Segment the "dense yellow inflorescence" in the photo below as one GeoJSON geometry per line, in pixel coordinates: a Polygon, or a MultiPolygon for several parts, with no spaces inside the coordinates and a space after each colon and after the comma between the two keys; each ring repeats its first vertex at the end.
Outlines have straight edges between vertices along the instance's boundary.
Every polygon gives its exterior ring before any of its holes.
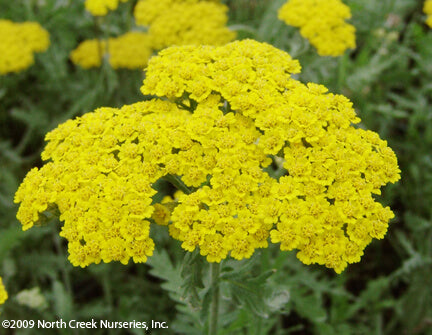
{"type": "Polygon", "coordinates": [[[325,87],[311,83],[306,86],[290,76],[300,71],[300,64],[284,52],[267,44],[245,39],[219,47],[170,47],[150,60],[141,91],[147,95],[154,95],[155,99],[117,109],[103,108],[61,125],[46,136],[47,144],[41,158],[50,161],[41,168],[30,171],[16,194],[15,201],[21,203],[17,216],[26,230],[40,221],[43,212],[56,205],[64,222],[61,235],[68,239],[71,263],[83,266],[101,261],[144,261],[152,252],[154,246],[149,236],[150,221],[168,226],[170,235],[181,242],[186,251],[198,250],[210,262],[219,262],[229,256],[239,260],[250,257],[257,248],[266,248],[269,241],[280,244],[282,250],[299,250],[297,257],[306,264],[318,263],[341,272],[347,264],[359,261],[365,247],[375,238],[383,238],[393,213],[375,201],[372,194],[380,194],[380,186],[399,180],[399,171],[395,154],[376,133],[351,126],[360,121],[346,97],[329,93],[325,87]],[[183,191],[172,198],[166,197],[159,203],[152,203],[152,197],[156,192],[151,185],[164,177],[183,191]]]}
{"type": "Polygon", "coordinates": [[[153,43],[151,38],[147,33],[131,31],[115,38],[109,38],[108,41],[95,39],[83,41],[76,49],[71,52],[70,57],[73,63],[87,69],[101,66],[103,57],[107,56],[109,64],[115,69],[121,68],[134,69],[143,69],[147,64],[148,60],[152,54],[152,47],[153,43]]]}
{"type": "Polygon", "coordinates": [[[301,35],[309,40],[312,45],[317,49],[319,55],[324,56],[341,56],[347,49],[356,47],[355,36],[355,27],[345,22],[345,20],[351,18],[350,8],[344,4],[339,0],[290,0],[280,8],[278,15],[279,19],[290,25],[300,28],[301,35]]]}
{"type": "Polygon", "coordinates": [[[8,299],[8,295],[4,285],[1,276],[0,279],[0,305],[5,303],[4,302],[8,299]]]}
{"type": "Polygon", "coordinates": [[[48,32],[39,25],[39,23],[33,22],[14,23],[14,22],[7,20],[0,20],[0,75],[15,72],[19,72],[28,68],[34,63],[34,53],[38,52],[42,52],[46,50],[50,44],[48,32]]]}
{"type": "Polygon", "coordinates": [[[129,0],[86,0],[85,2],[85,6],[86,10],[92,14],[94,16],[103,16],[107,15],[109,11],[113,11],[117,9],[120,2],[126,2],[129,0]]]}
{"type": "Polygon", "coordinates": [[[226,28],[228,7],[216,1],[184,0],[140,0],[135,7],[134,12],[135,19],[138,25],[148,26],[148,33],[153,37],[155,49],[160,49],[174,45],[199,44],[221,45],[232,41],[235,37],[235,33],[226,28]]]}
{"type": "Polygon", "coordinates": [[[102,63],[102,60],[106,52],[106,41],[95,39],[87,40],[80,43],[77,48],[73,50],[70,54],[70,58],[73,63],[85,69],[96,67],[100,67],[102,63]]]}
{"type": "Polygon", "coordinates": [[[432,28],[432,0],[426,0],[424,3],[423,12],[427,15],[426,24],[430,27],[432,28]]]}

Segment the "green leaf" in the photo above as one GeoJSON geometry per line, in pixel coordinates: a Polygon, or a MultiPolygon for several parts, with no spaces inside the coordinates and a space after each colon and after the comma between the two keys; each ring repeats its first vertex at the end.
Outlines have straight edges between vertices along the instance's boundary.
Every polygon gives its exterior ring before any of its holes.
{"type": "Polygon", "coordinates": [[[0,232],[0,264],[5,258],[5,257],[9,251],[18,245],[19,245],[20,241],[24,236],[20,226],[17,224],[15,225],[5,229],[1,229],[0,232]]]}
{"type": "Polygon", "coordinates": [[[52,292],[53,296],[54,308],[58,316],[65,319],[70,319],[73,314],[73,304],[72,297],[68,293],[61,282],[55,280],[52,285],[52,292]]]}
{"type": "Polygon", "coordinates": [[[291,298],[294,305],[295,310],[303,317],[310,320],[315,323],[322,323],[326,321],[327,317],[326,311],[323,306],[322,296],[314,293],[301,293],[297,291],[291,291],[291,298]]]}

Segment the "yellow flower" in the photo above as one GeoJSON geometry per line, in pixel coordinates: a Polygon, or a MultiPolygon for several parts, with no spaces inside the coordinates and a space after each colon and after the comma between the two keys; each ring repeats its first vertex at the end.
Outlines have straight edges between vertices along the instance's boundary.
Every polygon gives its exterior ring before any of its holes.
{"type": "Polygon", "coordinates": [[[140,32],[129,32],[115,38],[109,38],[108,41],[94,39],[83,41],[76,49],[71,52],[70,57],[72,62],[80,66],[85,69],[101,66],[103,57],[108,57],[108,61],[114,69],[122,68],[133,69],[143,69],[147,64],[148,60],[152,54],[152,40],[148,34],[140,32]]]}
{"type": "Polygon", "coordinates": [[[173,45],[200,44],[222,45],[234,39],[236,34],[226,27],[227,17],[227,7],[217,1],[183,0],[140,0],[135,7],[134,14],[137,24],[140,25],[149,26],[148,31],[154,42],[155,49],[161,49],[173,45]]]}
{"type": "Polygon", "coordinates": [[[355,35],[355,27],[344,22],[351,17],[350,8],[344,4],[339,0],[290,0],[280,8],[278,15],[279,19],[290,25],[300,28],[301,35],[309,40],[312,45],[317,48],[318,54],[322,56],[338,56],[343,54],[347,48],[356,48],[355,35]]]}
{"type": "Polygon", "coordinates": [[[317,263],[334,269],[339,273],[350,263],[359,261],[365,247],[375,238],[383,238],[393,213],[376,202],[372,195],[379,194],[381,185],[399,180],[399,171],[395,154],[377,134],[353,127],[360,121],[347,98],[329,93],[325,87],[310,83],[306,86],[290,76],[300,71],[300,64],[284,52],[267,44],[245,39],[219,47],[201,46],[169,47],[150,60],[141,91],[156,98],[117,109],[103,108],[61,125],[45,136],[48,143],[42,155],[43,160],[51,160],[41,168],[31,170],[16,193],[15,201],[21,203],[17,216],[26,230],[44,219],[45,212],[56,206],[64,223],[61,234],[69,241],[70,262],[75,265],[85,266],[102,261],[143,262],[153,253],[154,244],[149,235],[152,221],[168,226],[169,234],[182,242],[182,248],[190,252],[196,249],[211,262],[219,262],[229,256],[239,260],[250,257],[256,249],[268,247],[268,240],[279,244],[282,250],[299,249],[298,258],[306,264],[317,263]],[[164,178],[183,192],[155,202],[153,184],[164,178]],[[197,90],[196,81],[204,85],[201,95],[197,90]],[[232,85],[221,85],[225,80],[232,85]]]}
{"type": "Polygon", "coordinates": [[[4,302],[8,299],[8,295],[4,285],[1,276],[0,279],[0,305],[5,303],[4,302]]]}
{"type": "Polygon", "coordinates": [[[119,4],[119,1],[122,2],[127,2],[128,0],[86,0],[85,2],[85,6],[86,10],[90,12],[93,16],[103,16],[107,15],[110,10],[112,11],[116,10],[119,4]]]}
{"type": "Polygon", "coordinates": [[[94,67],[100,67],[102,63],[102,58],[106,51],[106,42],[95,39],[90,40],[86,40],[80,43],[79,46],[70,53],[70,58],[73,63],[78,65],[85,69],[88,69],[94,67]]]}
{"type": "Polygon", "coordinates": [[[13,72],[19,72],[31,66],[34,62],[34,53],[38,52],[42,52],[46,50],[50,44],[48,32],[35,22],[29,22],[17,23],[7,20],[0,20],[0,36],[2,36],[0,40],[0,75],[2,75],[13,72]]]}
{"type": "Polygon", "coordinates": [[[432,28],[432,0],[426,0],[424,3],[423,12],[427,15],[426,24],[430,27],[432,28]]]}
{"type": "Polygon", "coordinates": [[[110,38],[108,42],[109,52],[109,64],[115,69],[121,68],[136,69],[143,69],[147,64],[148,60],[152,54],[153,42],[151,37],[146,33],[132,31],[115,38],[110,38]]]}
{"type": "MultiPolygon", "coordinates": [[[[325,87],[311,83],[304,85],[290,77],[290,73],[298,73],[301,67],[285,53],[266,44],[247,40],[220,47],[176,47],[165,49],[150,61],[142,88],[142,93],[165,96],[175,103],[190,106],[195,100],[198,104],[188,124],[188,133],[207,150],[216,148],[214,168],[207,167],[208,186],[200,187],[192,194],[181,198],[171,217],[175,238],[184,241],[183,247],[191,252],[197,246],[210,262],[226,258],[227,251],[236,259],[249,257],[255,248],[266,247],[265,241],[270,234],[272,242],[281,244],[281,250],[299,249],[299,257],[303,262],[323,264],[340,272],[350,262],[358,261],[366,245],[374,238],[382,238],[391,216],[377,213],[390,211],[379,206],[372,197],[372,193],[379,194],[381,185],[399,180],[399,171],[394,153],[377,134],[353,127],[360,120],[356,115],[349,100],[342,96],[328,93],[325,87]],[[278,179],[271,178],[263,170],[270,162],[268,156],[280,161],[289,174],[278,179]],[[212,90],[203,99],[195,93],[194,80],[199,80],[212,90]],[[203,226],[202,209],[218,217],[210,227],[203,226]],[[186,200],[194,194],[194,206],[186,200]],[[185,95],[191,102],[184,104],[185,95]],[[378,215],[382,216],[382,220],[374,219],[378,215]],[[240,67],[243,74],[238,76],[240,67]],[[328,239],[330,232],[334,238],[328,239]]],[[[190,172],[189,162],[200,161],[199,156],[190,156],[186,165],[190,172]]],[[[200,183],[187,182],[194,188],[200,183]]]]}

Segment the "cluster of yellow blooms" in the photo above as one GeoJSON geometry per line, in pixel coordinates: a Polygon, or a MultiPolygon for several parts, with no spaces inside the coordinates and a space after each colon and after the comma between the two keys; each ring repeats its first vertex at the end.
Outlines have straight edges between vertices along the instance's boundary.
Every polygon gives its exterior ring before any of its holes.
{"type": "Polygon", "coordinates": [[[15,201],[21,203],[17,216],[27,230],[43,218],[43,212],[57,206],[64,225],[60,234],[69,241],[70,262],[82,266],[102,261],[143,262],[152,254],[154,245],[149,233],[151,222],[168,225],[171,237],[181,241],[185,250],[192,251],[196,248],[211,262],[219,262],[229,255],[238,260],[250,257],[257,248],[266,248],[269,241],[280,244],[282,250],[298,249],[298,258],[306,264],[317,263],[334,269],[339,273],[350,263],[359,261],[365,247],[374,238],[383,238],[393,213],[375,201],[372,194],[380,194],[380,187],[388,182],[397,182],[400,173],[395,154],[376,133],[355,128],[351,124],[359,122],[349,100],[343,96],[326,93],[326,87],[314,84],[304,85],[290,76],[300,71],[300,64],[286,53],[267,44],[245,39],[219,47],[203,46],[170,47],[150,60],[141,91],[156,98],[119,108],[102,108],[61,125],[46,136],[48,143],[42,155],[43,160],[52,160],[39,169],[35,168],[29,172],[16,194],[15,201]],[[153,204],[153,183],[162,178],[176,181],[184,192],[153,204]],[[268,169],[279,163],[283,176],[274,178],[268,169]]]}
{"type": "Polygon", "coordinates": [[[338,56],[343,54],[347,48],[356,48],[355,35],[355,27],[345,22],[345,20],[351,17],[350,8],[342,3],[341,0],[290,0],[279,9],[278,17],[289,25],[300,28],[301,35],[309,40],[312,45],[317,48],[318,54],[322,56],[338,56]]]}
{"type": "Polygon", "coordinates": [[[1,276],[0,279],[0,305],[5,303],[4,302],[8,299],[8,295],[3,283],[1,276]]]}
{"type": "Polygon", "coordinates": [[[423,12],[427,15],[426,24],[430,27],[432,28],[432,0],[426,0],[424,3],[423,12]]]}
{"type": "Polygon", "coordinates": [[[13,72],[19,72],[29,67],[34,63],[34,53],[38,52],[42,52],[46,50],[50,44],[48,32],[39,25],[39,23],[31,22],[15,23],[9,20],[0,20],[0,75],[2,75],[13,72]]]}
{"type": "MultiPolygon", "coordinates": [[[[109,62],[113,68],[124,68],[135,69],[144,67],[154,50],[158,50],[172,45],[201,44],[221,45],[235,39],[235,33],[226,28],[227,16],[227,7],[217,1],[183,0],[140,0],[135,7],[134,14],[138,25],[149,26],[148,32],[130,32],[119,37],[106,40],[99,40],[95,39],[83,41],[76,49],[71,52],[71,58],[72,62],[86,69],[101,66],[103,57],[108,54],[109,62]]],[[[86,0],[86,7],[94,15],[106,15],[107,9],[115,9],[118,5],[118,0],[114,1],[97,0],[92,1],[86,0]]]]}
{"type": "Polygon", "coordinates": [[[83,41],[76,49],[72,51],[70,57],[72,62],[86,69],[101,66],[102,58],[107,56],[110,64],[114,69],[123,68],[133,69],[144,68],[147,64],[148,60],[152,54],[152,40],[148,34],[142,32],[132,31],[115,38],[109,38],[108,41],[95,39],[83,41]]]}
{"type": "Polygon", "coordinates": [[[231,31],[226,27],[227,19],[227,7],[218,1],[188,0],[139,0],[134,10],[134,16],[138,25],[148,26],[148,33],[152,36],[155,43],[154,48],[161,49],[173,45],[200,44],[222,45],[231,41],[235,38],[235,33],[231,31]]]}
{"type": "Polygon", "coordinates": [[[126,2],[129,0],[86,0],[85,2],[85,6],[86,10],[90,12],[93,16],[103,16],[107,15],[110,10],[112,11],[117,9],[119,2],[126,2]]]}

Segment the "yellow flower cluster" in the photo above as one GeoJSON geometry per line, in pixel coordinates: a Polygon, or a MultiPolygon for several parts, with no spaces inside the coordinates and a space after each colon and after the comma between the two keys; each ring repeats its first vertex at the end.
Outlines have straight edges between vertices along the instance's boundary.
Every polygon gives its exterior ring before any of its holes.
{"type": "Polygon", "coordinates": [[[0,75],[2,75],[13,72],[19,72],[31,66],[34,62],[34,53],[38,52],[42,52],[46,50],[50,44],[48,32],[35,22],[29,22],[17,23],[7,20],[0,20],[0,75]]]}
{"type": "Polygon", "coordinates": [[[341,0],[290,0],[280,8],[278,15],[279,19],[295,27],[299,27],[301,35],[309,40],[312,45],[317,48],[318,54],[322,56],[338,56],[343,54],[347,48],[356,48],[355,35],[355,27],[345,22],[345,20],[351,17],[350,8],[341,2],[341,0]]]}
{"type": "Polygon", "coordinates": [[[132,31],[115,38],[109,38],[108,41],[94,39],[83,41],[76,49],[72,51],[70,57],[72,62],[86,69],[101,66],[102,58],[106,55],[111,66],[115,69],[121,68],[136,69],[143,69],[147,64],[148,60],[152,54],[152,40],[148,34],[141,32],[136,32],[132,31]]]}
{"type": "Polygon", "coordinates": [[[134,14],[137,25],[149,26],[148,33],[153,37],[155,44],[155,49],[161,49],[173,45],[200,44],[221,45],[232,41],[235,37],[235,33],[226,28],[228,7],[216,1],[184,0],[140,0],[135,7],[134,14]]]}
{"type": "Polygon", "coordinates": [[[113,11],[117,9],[119,4],[119,2],[126,2],[129,0],[86,0],[85,2],[85,6],[86,10],[90,12],[93,16],[103,16],[107,15],[109,11],[113,11]]]}
{"type": "Polygon", "coordinates": [[[8,295],[3,283],[1,276],[0,279],[0,305],[5,303],[4,302],[8,299],[8,295]]]}
{"type": "Polygon", "coordinates": [[[106,52],[106,41],[95,39],[87,40],[80,43],[77,48],[73,50],[70,54],[70,58],[73,63],[80,66],[85,69],[96,67],[100,67],[102,63],[102,59],[106,52]]]}
{"type": "Polygon", "coordinates": [[[71,263],[82,266],[103,261],[117,260],[126,263],[131,256],[135,262],[145,261],[155,247],[149,236],[150,221],[169,226],[170,236],[181,241],[185,250],[192,251],[196,249],[211,262],[219,262],[229,255],[238,260],[250,257],[256,249],[268,247],[268,240],[280,244],[282,250],[298,249],[298,257],[302,262],[323,264],[339,273],[350,263],[359,261],[364,248],[375,238],[383,238],[393,213],[375,201],[371,194],[379,194],[381,185],[399,180],[399,171],[395,154],[376,133],[354,128],[351,124],[359,122],[349,100],[343,96],[327,93],[325,87],[314,84],[304,85],[290,76],[300,71],[300,64],[284,52],[267,44],[245,39],[219,47],[201,46],[170,47],[150,60],[141,92],[157,98],[116,109],[103,108],[61,125],[46,136],[48,143],[42,155],[43,160],[52,160],[40,169],[31,170],[16,193],[15,201],[21,203],[17,216],[26,230],[43,219],[43,213],[56,205],[64,224],[61,235],[68,239],[71,263]],[[163,177],[184,192],[154,204],[152,198],[156,192],[151,186],[163,177]],[[273,172],[274,166],[280,166],[276,176],[273,172]]]}
{"type": "Polygon", "coordinates": [[[426,24],[430,27],[432,28],[432,0],[426,0],[424,3],[423,12],[427,15],[426,24]]]}
{"type": "Polygon", "coordinates": [[[351,124],[359,122],[349,100],[340,95],[327,94],[325,87],[313,84],[304,85],[289,77],[290,73],[298,73],[301,67],[285,53],[268,45],[250,41],[240,41],[216,48],[204,47],[182,47],[166,49],[150,61],[142,93],[168,97],[172,101],[181,101],[186,97],[198,103],[192,118],[198,118],[192,124],[195,134],[193,141],[201,143],[206,156],[215,151],[215,165],[207,167],[199,161],[197,168],[193,165],[201,155],[192,157],[182,177],[185,184],[196,187],[208,179],[209,185],[179,199],[179,204],[172,213],[172,235],[183,241],[183,248],[190,251],[199,246],[202,254],[210,261],[221,261],[230,251],[232,257],[239,259],[249,257],[257,247],[266,247],[269,231],[273,243],[281,243],[281,250],[299,249],[298,257],[306,264],[315,263],[323,264],[340,272],[346,265],[359,260],[363,250],[372,238],[382,238],[394,213],[373,200],[372,193],[379,194],[381,185],[399,180],[399,171],[394,153],[376,133],[354,128],[351,124]],[[282,160],[288,174],[278,180],[271,177],[262,169],[271,162],[270,157],[275,161],[282,160]],[[191,172],[197,180],[190,180],[191,172]]]}

